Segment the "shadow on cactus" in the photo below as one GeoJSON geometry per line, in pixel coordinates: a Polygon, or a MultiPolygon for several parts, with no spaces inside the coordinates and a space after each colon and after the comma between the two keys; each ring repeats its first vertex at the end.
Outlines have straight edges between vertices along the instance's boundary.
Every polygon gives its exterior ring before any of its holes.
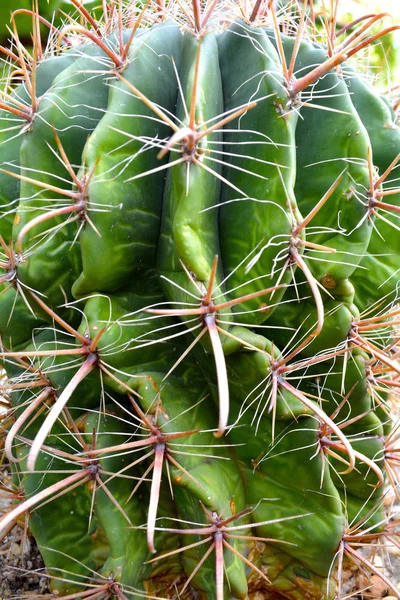
{"type": "Polygon", "coordinates": [[[316,27],[314,4],[276,9],[273,3],[163,3],[138,5],[129,1],[105,3],[92,16],[81,2],[74,1],[78,14],[58,30],[52,25],[49,48],[42,52],[37,8],[32,11],[34,54],[26,53],[15,27],[11,48],[4,51],[10,74],[1,98],[0,190],[0,318],[1,352],[6,378],[1,390],[13,403],[4,420],[4,451],[13,472],[14,487],[5,491],[16,502],[0,519],[0,533],[4,538],[23,517],[44,556],[51,594],[66,599],[201,598],[282,598],[302,600],[345,598],[343,582],[356,567],[377,575],[399,599],[400,592],[359,548],[399,542],[387,506],[387,483],[398,494],[398,424],[395,409],[400,383],[398,338],[400,169],[400,130],[393,108],[358,74],[356,58],[395,26],[371,30],[386,15],[369,15],[339,30],[328,16],[323,37],[316,27]]]}

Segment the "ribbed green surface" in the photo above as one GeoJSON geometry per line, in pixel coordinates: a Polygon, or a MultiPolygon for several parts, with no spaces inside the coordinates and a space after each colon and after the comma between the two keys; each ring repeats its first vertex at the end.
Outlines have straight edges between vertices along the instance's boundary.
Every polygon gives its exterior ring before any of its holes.
{"type": "MultiPolygon", "coordinates": [[[[49,386],[48,402],[26,417],[14,439],[15,477],[28,499],[59,481],[60,495],[31,512],[29,526],[43,554],[55,594],[74,594],[113,578],[126,598],[152,596],[215,599],[247,598],[249,593],[275,593],[292,600],[334,599],[338,550],[348,525],[363,518],[362,527],[376,532],[383,528],[383,486],[375,487],[385,452],[384,437],[390,430],[385,382],[376,396],[372,385],[377,346],[386,371],[393,368],[390,324],[361,343],[360,314],[376,302],[381,315],[396,304],[400,268],[398,219],[390,209],[370,211],[370,163],[375,166],[375,181],[400,152],[400,131],[386,103],[351,69],[331,70],[294,98],[289,92],[274,31],[235,19],[231,25],[196,36],[173,19],[137,29],[122,69],[108,56],[129,40],[132,29],[105,35],[101,46],[85,39],[41,63],[37,70],[38,109],[30,123],[1,111],[0,167],[21,175],[21,179],[0,172],[1,232],[4,239],[0,304],[0,332],[9,384],[18,383],[11,395],[17,418],[49,386]],[[60,414],[47,434],[32,473],[26,459],[36,435],[45,429],[55,405],[60,414]],[[297,228],[340,177],[340,183],[320,211],[303,227],[297,228]],[[64,478],[83,469],[86,475],[82,484],[63,490],[64,478]],[[347,473],[349,448],[355,450],[355,468],[347,473]],[[324,322],[319,334],[310,338],[323,309],[324,322]],[[275,292],[261,293],[276,284],[275,292]]],[[[329,58],[324,46],[302,40],[293,69],[298,79],[329,58]]],[[[293,53],[294,37],[280,36],[288,64],[293,53]]],[[[13,97],[30,104],[29,90],[24,85],[13,90],[13,97]]],[[[378,198],[398,206],[399,193],[378,198]]],[[[382,188],[395,188],[396,170],[382,188]]],[[[391,378],[385,370],[375,376],[391,378]]]]}

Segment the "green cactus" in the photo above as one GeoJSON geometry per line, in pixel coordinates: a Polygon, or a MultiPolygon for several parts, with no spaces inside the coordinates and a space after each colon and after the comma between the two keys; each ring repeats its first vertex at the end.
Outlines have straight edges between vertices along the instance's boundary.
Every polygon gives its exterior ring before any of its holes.
{"type": "MultiPolygon", "coordinates": [[[[397,429],[391,398],[400,387],[396,330],[400,275],[398,162],[400,157],[400,130],[394,112],[347,60],[387,32],[368,34],[377,17],[370,17],[352,33],[336,31],[334,18],[322,42],[305,2],[295,28],[293,8],[281,9],[194,0],[192,7],[163,3],[138,5],[129,1],[105,3],[91,16],[82,3],[73,1],[79,18],[57,31],[55,44],[42,55],[36,10],[33,57],[24,52],[15,31],[8,88],[2,93],[0,147],[0,320],[1,352],[11,404],[4,429],[4,448],[22,499],[0,519],[0,535],[6,535],[23,514],[44,558],[51,592],[64,599],[158,598],[331,600],[342,597],[343,572],[351,562],[380,574],[359,550],[359,544],[393,537],[384,503],[386,481],[396,489],[397,429]]],[[[380,575],[399,599],[395,584],[380,575]]]]}

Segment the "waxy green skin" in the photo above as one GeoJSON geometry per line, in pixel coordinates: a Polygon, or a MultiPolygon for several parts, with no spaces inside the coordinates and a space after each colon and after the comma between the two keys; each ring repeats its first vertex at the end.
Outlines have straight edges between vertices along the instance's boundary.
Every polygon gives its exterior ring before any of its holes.
{"type": "MultiPolygon", "coordinates": [[[[292,288],[283,296],[286,303],[281,305],[275,310],[267,324],[275,328],[267,329],[265,333],[278,344],[280,348],[285,348],[291,341],[296,331],[295,341],[302,340],[315,331],[318,317],[316,307],[313,299],[304,299],[299,302],[292,288]],[[283,319],[285,320],[286,330],[279,327],[283,319]]],[[[320,334],[312,339],[308,345],[301,350],[301,355],[311,357],[323,350],[330,347],[339,347],[348,337],[353,322],[359,315],[357,308],[354,303],[348,303],[329,298],[325,301],[324,306],[325,313],[323,326],[320,334]]],[[[306,287],[298,288],[302,298],[307,294],[306,287]]]]}
{"type": "MultiPolygon", "coordinates": [[[[358,460],[353,473],[336,475],[344,466],[325,456],[324,472],[320,433],[322,425],[314,412],[281,384],[288,382],[332,414],[346,392],[350,399],[334,422],[354,419],[348,428],[355,449],[382,465],[385,413],[374,406],[368,385],[367,357],[353,348],[346,367],[342,358],[279,374],[276,411],[269,403],[273,370],[295,345],[289,340],[296,329],[299,340],[317,320],[317,309],[302,271],[295,268],[294,251],[302,254],[302,241],[294,230],[304,216],[308,214],[347,164],[340,187],[300,237],[337,248],[336,255],[306,250],[308,267],[331,294],[323,294],[325,322],[320,334],[289,362],[304,361],[337,346],[344,346],[361,308],[358,265],[368,246],[372,223],[367,217],[368,174],[367,155],[368,137],[356,111],[367,121],[336,73],[330,73],[314,86],[315,93],[332,85],[343,95],[314,100],[342,113],[299,107],[304,121],[297,123],[297,106],[292,106],[270,33],[238,21],[223,32],[196,37],[170,21],[136,32],[122,75],[181,128],[188,126],[194,92],[194,123],[197,134],[249,101],[258,103],[236,120],[202,138],[192,151],[185,140],[172,145],[163,159],[156,158],[174,132],[152,109],[116,76],[115,66],[97,46],[89,43],[43,94],[32,127],[14,141],[22,144],[15,164],[24,174],[70,190],[74,188],[68,174],[49,146],[56,150],[53,125],[80,179],[91,173],[86,208],[77,221],[66,225],[66,215],[35,226],[23,239],[24,261],[17,265],[17,280],[45,294],[44,300],[89,340],[98,340],[90,355],[98,363],[71,395],[66,405],[87,443],[103,448],[149,436],[147,427],[139,421],[128,396],[132,395],[163,433],[196,431],[166,444],[165,452],[179,451],[175,458],[194,479],[173,464],[163,467],[155,533],[156,557],[204,539],[203,535],[170,533],[159,529],[210,526],[201,504],[224,520],[247,508],[250,512],[230,524],[245,526],[234,534],[276,538],[270,543],[226,538],[242,556],[267,569],[270,585],[225,547],[224,598],[243,598],[261,589],[291,600],[334,598],[336,585],[331,571],[348,520],[365,515],[368,526],[378,527],[382,511],[368,512],[382,497],[382,490],[372,488],[377,476],[358,460]],[[215,365],[208,334],[185,356],[195,336],[206,326],[203,316],[150,315],[147,308],[201,306],[217,254],[219,261],[211,297],[216,304],[280,283],[290,283],[294,274],[302,300],[298,303],[294,286],[217,311],[231,397],[228,432],[215,439],[219,399],[215,365]],[[336,226],[338,218],[346,236],[322,229],[336,226]],[[182,157],[183,163],[147,174],[182,157]],[[315,158],[334,161],[307,167],[315,158]],[[279,523],[263,522],[290,516],[297,518],[279,523]],[[194,87],[197,58],[199,79],[194,87]],[[345,196],[353,184],[356,194],[345,196]]],[[[150,499],[153,455],[127,469],[129,463],[156,448],[148,444],[135,453],[115,452],[92,459],[92,465],[128,517],[129,523],[102,486],[87,484],[32,513],[32,531],[42,549],[48,569],[69,568],[72,584],[54,582],[54,588],[66,594],[78,589],[78,578],[93,568],[93,583],[113,576],[128,598],[147,592],[172,598],[194,571],[213,540],[151,563],[145,532],[150,499]],[[58,510],[65,513],[66,532],[54,518],[58,510]],[[129,498],[137,480],[145,477],[134,497],[129,498]],[[69,555],[68,564],[48,545],[69,555]],[[94,515],[88,532],[92,501],[94,515]]],[[[0,332],[3,343],[13,349],[40,350],[79,349],[83,343],[32,302],[34,317],[19,296],[10,321],[16,291],[12,288],[0,298],[0,332]]],[[[30,219],[74,200],[10,178],[7,203],[21,195],[12,241],[30,219]]],[[[89,358],[89,352],[76,355],[30,358],[30,364],[41,369],[58,397],[89,358]]],[[[191,580],[191,592],[203,600],[216,600],[214,551],[191,580]]],[[[35,473],[22,476],[28,495],[58,479],[56,458],[43,480],[49,455],[41,451],[35,473]]],[[[60,419],[48,435],[45,443],[85,457],[75,435],[60,419]]],[[[370,130],[374,160],[381,171],[394,159],[396,143],[386,152],[386,137],[372,137],[388,110],[380,101],[381,114],[370,130]]],[[[298,76],[326,58],[325,51],[304,41],[294,70],[298,76]]],[[[43,390],[43,382],[28,390],[11,392],[17,414],[43,390]]],[[[18,451],[26,453],[47,413],[42,413],[26,430],[18,451]]],[[[5,365],[12,382],[35,379],[9,357],[5,365]]],[[[377,288],[373,268],[363,276],[370,287],[377,288]]],[[[289,58],[294,38],[282,38],[289,58]]],[[[396,260],[384,264],[389,271],[396,272],[396,260]]],[[[118,50],[115,34],[105,40],[118,50]]],[[[391,231],[390,248],[397,247],[391,231]]],[[[131,31],[123,31],[125,44],[131,31]]]]}
{"type": "MultiPolygon", "coordinates": [[[[19,172],[21,144],[31,125],[25,120],[4,110],[0,110],[0,168],[17,173],[19,172]]],[[[15,206],[19,198],[20,185],[19,180],[5,173],[0,173],[0,204],[1,208],[0,233],[7,242],[11,239],[12,231],[12,224],[15,214],[15,206]]],[[[57,74],[69,67],[74,60],[73,52],[69,51],[59,56],[50,57],[38,65],[36,71],[36,96],[39,102],[41,98],[48,90],[57,74]]],[[[30,108],[32,102],[31,97],[25,84],[20,84],[10,95],[30,108]]]]}
{"type": "MultiPolygon", "coordinates": [[[[163,286],[166,297],[171,301],[171,305],[180,308],[179,303],[189,303],[193,305],[195,295],[200,300],[205,293],[209,283],[214,258],[220,254],[217,209],[220,193],[220,179],[200,165],[189,160],[169,168],[164,191],[163,216],[160,234],[158,267],[163,279],[163,286]],[[196,285],[191,282],[183,267],[191,273],[196,285]]],[[[201,133],[201,124],[211,124],[224,112],[222,83],[219,68],[218,48],[216,36],[210,34],[200,42],[190,36],[184,38],[182,50],[182,64],[179,76],[183,91],[183,97],[178,97],[177,117],[187,126],[185,107],[189,112],[192,101],[196,57],[199,52],[199,69],[195,107],[195,121],[201,133]]],[[[221,169],[218,163],[207,161],[208,152],[221,142],[221,132],[215,132],[200,140],[195,157],[200,163],[220,174],[221,169]]],[[[223,276],[221,265],[218,265],[217,277],[213,289],[213,297],[219,303],[227,299],[223,294],[219,284],[223,276]]],[[[222,341],[225,354],[237,350],[240,344],[229,338],[223,336],[222,341]]],[[[223,329],[227,329],[231,313],[231,309],[222,309],[218,315],[224,319],[223,329]]],[[[177,154],[172,151],[170,161],[177,160],[177,154]]],[[[201,341],[209,348],[206,335],[201,341]]]]}
{"type": "MultiPolygon", "coordinates": [[[[293,192],[295,169],[294,137],[297,118],[295,114],[286,114],[288,95],[281,72],[278,55],[263,29],[254,29],[240,22],[234,24],[219,37],[220,62],[225,103],[225,110],[232,110],[255,101],[258,105],[225,127],[223,150],[235,156],[225,155],[222,176],[231,183],[222,186],[219,228],[222,260],[228,280],[226,284],[230,296],[237,298],[243,295],[275,285],[278,279],[280,283],[290,282],[292,275],[287,263],[292,229],[301,220],[293,192]],[[241,61],[234,61],[230,58],[237,53],[241,57],[241,61]],[[247,270],[252,258],[259,258],[251,268],[247,270]]],[[[235,317],[239,322],[252,325],[265,321],[272,310],[265,311],[266,304],[270,304],[269,297],[261,297],[240,304],[234,308],[235,317]]],[[[273,300],[277,304],[285,291],[282,289],[274,293],[273,300]]]]}
{"type": "MultiPolygon", "coordinates": [[[[342,179],[336,190],[310,223],[307,230],[307,238],[312,242],[325,245],[337,252],[307,251],[305,259],[315,278],[328,288],[334,297],[344,283],[354,272],[367,249],[371,233],[368,215],[367,201],[369,192],[368,157],[369,138],[365,127],[353,106],[346,83],[333,70],[301,93],[298,102],[301,116],[296,127],[296,156],[297,164],[295,194],[299,209],[306,216],[341,175],[342,179]],[[300,106],[303,99],[316,105],[312,108],[300,106]]],[[[294,71],[296,77],[304,76],[317,65],[327,60],[328,56],[325,50],[316,44],[303,41],[300,45],[294,71]]],[[[294,39],[283,36],[282,41],[287,60],[290,61],[294,39]]]]}
{"type": "MultiPolygon", "coordinates": [[[[155,265],[165,173],[161,171],[130,182],[126,180],[140,173],[145,173],[161,166],[165,162],[157,159],[160,141],[171,136],[171,129],[159,120],[156,114],[129,90],[125,84],[115,79],[111,85],[107,111],[90,137],[85,150],[87,170],[95,169],[88,191],[88,207],[91,220],[96,230],[87,222],[80,236],[83,270],[73,287],[73,294],[77,297],[93,292],[113,292],[125,285],[128,278],[139,274],[155,265]]],[[[160,106],[169,115],[174,111],[177,93],[177,83],[173,65],[180,69],[182,36],[178,27],[171,21],[135,36],[128,57],[130,63],[123,72],[123,77],[133,85],[153,103],[160,106]]]]}
{"type": "MultiPolygon", "coordinates": [[[[92,535],[96,530],[96,519],[89,525],[90,503],[91,497],[86,483],[82,484],[74,490],[66,493],[52,503],[46,505],[33,511],[29,515],[29,527],[39,547],[46,565],[52,577],[50,587],[53,593],[64,595],[79,591],[89,575],[99,567],[96,557],[96,548],[92,535]],[[73,556],[68,555],[68,548],[74,548],[73,556]],[[71,573],[75,574],[71,580],[71,573]]],[[[27,498],[39,492],[69,476],[72,468],[74,472],[80,468],[42,453],[37,465],[37,470],[34,474],[26,472],[26,461],[22,460],[18,467],[24,474],[20,474],[20,484],[27,498]]],[[[25,458],[30,447],[26,444],[20,444],[17,453],[19,459],[25,458]]],[[[68,451],[65,444],[58,444],[53,438],[50,442],[52,447],[59,450],[68,451]]],[[[72,435],[69,441],[74,441],[72,435]]]]}
{"type": "MultiPolygon", "coordinates": [[[[55,154],[56,146],[53,128],[57,131],[71,165],[81,165],[83,149],[88,135],[93,129],[106,109],[109,89],[107,82],[112,66],[110,61],[97,45],[88,47],[85,53],[57,76],[50,89],[43,97],[30,130],[22,141],[20,155],[21,173],[25,176],[69,190],[73,188],[67,171],[55,154]]],[[[65,224],[67,217],[63,216],[45,222],[31,229],[25,237],[23,251],[30,250],[17,270],[21,281],[49,297],[53,307],[66,301],[60,287],[68,291],[80,272],[81,258],[78,244],[71,245],[79,227],[76,223],[65,224]],[[43,235],[56,225],[60,226],[55,233],[38,242],[37,236],[43,235]]],[[[20,192],[21,196],[17,214],[21,219],[14,227],[13,234],[14,240],[23,226],[33,218],[59,206],[60,198],[67,204],[74,201],[46,189],[22,180],[20,192]]]]}
{"type": "MultiPolygon", "coordinates": [[[[318,420],[304,416],[296,421],[277,421],[275,425],[275,438],[272,444],[271,420],[265,415],[260,419],[257,433],[252,422],[253,410],[248,410],[239,421],[246,433],[247,445],[236,446],[236,453],[245,478],[248,504],[256,507],[252,516],[253,522],[308,513],[312,515],[299,519],[295,519],[280,523],[265,525],[256,529],[258,536],[277,538],[276,546],[305,565],[310,572],[324,577],[328,575],[339,542],[343,532],[344,520],[338,493],[333,484],[329,471],[325,471],[321,487],[322,462],[320,454],[316,454],[318,439],[318,420]],[[319,551],[315,551],[314,545],[304,543],[311,536],[318,541],[319,551]],[[292,541],[295,545],[280,544],[280,540],[292,541]],[[261,498],[266,499],[258,504],[261,498]]],[[[231,430],[230,436],[233,443],[239,443],[239,428],[231,430]]]]}
{"type": "MultiPolygon", "coordinates": [[[[10,280],[0,285],[0,290],[3,294],[0,309],[0,333],[4,344],[11,349],[29,340],[32,330],[37,324],[38,315],[34,316],[35,308],[29,309],[20,294],[13,286],[5,292],[13,278],[10,272],[10,280]]],[[[0,167],[11,172],[19,173],[21,145],[29,134],[30,125],[25,121],[3,110],[0,113],[0,167]],[[14,128],[8,131],[10,127],[14,128]]],[[[20,195],[20,180],[0,171],[0,204],[1,208],[0,227],[0,234],[7,244],[12,236],[13,221],[15,216],[14,212],[20,195]]],[[[68,68],[82,52],[77,50],[67,52],[59,56],[49,58],[38,65],[36,73],[36,94],[39,104],[44,94],[48,91],[57,74],[68,68]]],[[[19,101],[30,105],[31,98],[25,85],[21,84],[10,94],[19,101]]]]}
{"type": "MultiPolygon", "coordinates": [[[[336,422],[346,424],[343,432],[353,440],[352,445],[355,450],[364,454],[382,468],[384,451],[383,435],[390,419],[384,410],[374,410],[375,400],[372,396],[368,381],[367,364],[367,356],[355,348],[347,357],[338,357],[327,364],[312,367],[305,372],[309,377],[300,384],[305,393],[318,394],[328,415],[332,415],[345,396],[347,400],[339,411],[336,422]],[[315,379],[309,376],[315,372],[315,379]]],[[[355,469],[349,474],[341,474],[344,465],[332,458],[332,478],[342,498],[345,494],[349,501],[347,509],[347,518],[349,522],[365,519],[364,527],[381,526],[384,519],[383,495],[385,490],[381,487],[375,487],[378,478],[366,465],[357,460],[355,469]]]]}
{"type": "MultiPolygon", "coordinates": [[[[155,387],[159,389],[159,413],[158,422],[162,424],[162,430],[166,433],[199,429],[201,432],[174,442],[171,448],[186,453],[176,455],[176,459],[191,476],[195,478],[197,484],[173,465],[169,466],[174,489],[175,503],[178,517],[189,522],[209,524],[201,507],[200,502],[209,510],[214,511],[223,518],[228,518],[246,507],[246,502],[242,479],[233,454],[227,446],[226,438],[216,442],[211,430],[215,428],[212,403],[207,396],[208,392],[207,385],[195,365],[191,366],[180,380],[170,377],[165,384],[159,374],[151,374],[153,387],[147,382],[139,388],[142,398],[143,408],[151,414],[157,411],[155,387]]],[[[246,568],[241,559],[224,549],[226,575],[235,598],[244,598],[247,593],[246,568]]],[[[215,591],[214,571],[215,559],[214,554],[194,579],[195,585],[206,592],[210,598],[214,597],[215,591]]],[[[187,575],[191,573],[209,545],[184,553],[183,562],[187,575]]],[[[186,545],[205,537],[184,535],[180,545],[186,545]]],[[[246,554],[246,545],[237,540],[230,540],[231,545],[241,552],[246,554]]],[[[249,522],[248,517],[244,517],[236,524],[245,524],[249,522]]],[[[239,530],[238,534],[249,534],[250,529],[239,530]]],[[[167,528],[175,525],[164,523],[167,528]]],[[[191,524],[183,527],[192,528],[191,524]]]]}
{"type": "Polygon", "coordinates": [[[300,384],[304,392],[311,394],[319,394],[323,402],[325,413],[332,415],[346,395],[347,400],[339,411],[338,418],[341,423],[349,422],[344,431],[350,435],[381,436],[389,418],[387,414],[373,410],[374,403],[368,378],[368,356],[356,348],[344,356],[339,356],[324,364],[316,365],[299,372],[299,378],[307,374],[315,377],[304,378],[300,384]]]}
{"type": "MultiPolygon", "coordinates": [[[[192,292],[193,287],[182,270],[179,260],[195,275],[195,279],[207,286],[210,276],[214,256],[219,254],[216,209],[202,212],[217,205],[219,200],[220,182],[218,178],[209,173],[199,165],[190,160],[189,151],[182,147],[182,159],[187,154],[187,161],[168,170],[166,191],[164,198],[165,217],[162,225],[159,255],[159,264],[161,272],[170,272],[177,271],[186,278],[186,284],[192,292]]],[[[183,97],[178,97],[177,117],[185,122],[185,109],[190,110],[193,100],[196,57],[199,53],[199,67],[197,89],[195,97],[195,122],[201,132],[201,125],[223,113],[223,90],[218,65],[218,49],[216,37],[210,34],[200,42],[189,36],[184,39],[182,50],[182,64],[179,76],[183,91],[183,97]]],[[[221,136],[220,132],[200,141],[195,156],[200,163],[208,164],[206,160],[209,142],[221,142],[221,136]]],[[[170,162],[180,158],[180,153],[171,152],[170,162]]],[[[216,173],[220,170],[217,165],[216,173]]]]}
{"type": "MultiPolygon", "coordinates": [[[[359,265],[365,270],[359,270],[353,275],[352,280],[356,290],[356,301],[361,310],[379,301],[382,297],[386,297],[388,302],[394,301],[397,292],[399,277],[399,270],[400,238],[398,229],[399,223],[399,213],[377,209],[378,214],[373,224],[371,218],[370,223],[372,230],[368,251],[359,265]],[[370,286],[369,279],[373,275],[375,282],[374,286],[370,286]]],[[[374,161],[376,168],[381,176],[400,152],[400,129],[384,99],[376,93],[370,85],[352,72],[345,71],[353,104],[364,122],[370,138],[374,161]]],[[[399,166],[393,170],[383,185],[384,190],[399,188],[399,166]]],[[[400,206],[400,193],[395,193],[379,199],[398,207],[400,206]]]]}
{"type": "MultiPolygon", "coordinates": [[[[279,589],[283,597],[293,600],[302,600],[306,597],[313,597],[320,598],[322,593],[325,600],[334,600],[336,597],[336,591],[337,583],[335,574],[328,580],[324,577],[313,574],[310,579],[310,572],[298,561],[294,559],[279,548],[270,545],[263,548],[259,556],[260,566],[267,570],[269,578],[276,589],[279,589]]],[[[268,590],[268,585],[263,587],[268,590]]]]}
{"type": "MultiPolygon", "coordinates": [[[[91,496],[86,482],[55,499],[50,496],[46,504],[29,512],[29,528],[39,547],[49,572],[52,576],[50,587],[55,594],[63,595],[79,591],[90,573],[98,569],[102,551],[94,535],[97,527],[96,517],[89,523],[91,496]],[[70,547],[75,549],[73,555],[67,551],[70,547]]],[[[34,474],[28,471],[26,461],[30,447],[29,440],[33,439],[44,419],[43,414],[32,420],[28,420],[17,438],[14,454],[18,461],[15,465],[14,482],[24,492],[24,500],[29,498],[75,473],[84,467],[75,461],[59,458],[50,452],[42,452],[38,458],[34,474]]],[[[47,441],[50,447],[65,453],[79,452],[80,448],[75,437],[64,424],[57,423],[47,441]]],[[[13,398],[17,418],[36,396],[36,389],[18,391],[13,398]]],[[[7,368],[8,375],[15,377],[25,370],[20,366],[9,364],[7,368]]],[[[81,408],[70,410],[73,418],[78,419],[82,412],[81,408]]],[[[79,397],[75,396],[74,407],[79,404],[79,397]]],[[[40,387],[39,392],[43,391],[45,387],[40,387]]]]}
{"type": "MultiPolygon", "coordinates": [[[[137,495],[133,496],[127,505],[133,485],[137,482],[129,478],[138,473],[131,469],[127,469],[129,463],[137,457],[133,454],[110,456],[106,454],[104,459],[101,455],[98,460],[102,471],[101,478],[119,506],[120,510],[111,500],[105,490],[98,486],[95,492],[94,509],[95,513],[109,546],[109,555],[101,569],[101,574],[106,577],[113,576],[116,581],[143,590],[142,581],[147,578],[151,568],[145,564],[150,557],[144,535],[134,527],[139,527],[145,520],[144,504],[137,495]],[[124,560],[126,556],[132,557],[129,561],[124,560]]],[[[96,429],[96,450],[121,443],[121,435],[129,430],[126,413],[115,414],[110,405],[103,414],[89,413],[85,416],[84,424],[88,444],[92,443],[92,432],[96,429]]],[[[131,432],[134,428],[135,422],[131,422],[131,432]]]]}

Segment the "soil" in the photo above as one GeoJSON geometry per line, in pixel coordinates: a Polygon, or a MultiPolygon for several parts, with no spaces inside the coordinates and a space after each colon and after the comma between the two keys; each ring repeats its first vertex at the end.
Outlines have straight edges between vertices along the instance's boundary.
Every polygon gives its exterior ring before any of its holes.
{"type": "Polygon", "coordinates": [[[4,541],[0,547],[0,571],[1,575],[0,584],[0,600],[16,599],[37,600],[38,596],[46,592],[46,577],[43,576],[44,568],[44,564],[42,558],[36,545],[31,538],[25,539],[22,528],[16,528],[4,541]]]}

